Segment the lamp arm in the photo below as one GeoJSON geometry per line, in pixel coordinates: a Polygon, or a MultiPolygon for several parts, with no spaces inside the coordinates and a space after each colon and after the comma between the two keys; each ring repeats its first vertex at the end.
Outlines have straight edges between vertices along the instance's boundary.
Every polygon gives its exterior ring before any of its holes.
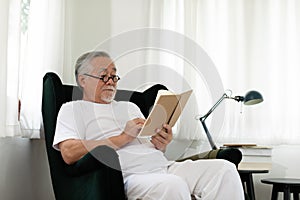
{"type": "Polygon", "coordinates": [[[200,121],[204,129],[208,140],[212,149],[215,150],[217,149],[217,147],[213,140],[209,131],[205,123],[205,121],[202,121],[200,118],[200,121]]]}
{"type": "Polygon", "coordinates": [[[214,111],[225,98],[229,98],[229,97],[225,92],[221,97],[212,107],[205,115],[200,118],[201,121],[205,121],[208,116],[214,111]]]}
{"type": "Polygon", "coordinates": [[[225,92],[221,97],[212,107],[205,115],[199,118],[200,121],[204,129],[209,142],[212,149],[215,150],[217,149],[217,147],[213,140],[209,131],[205,123],[206,118],[212,113],[225,98],[229,98],[229,97],[225,92]]]}

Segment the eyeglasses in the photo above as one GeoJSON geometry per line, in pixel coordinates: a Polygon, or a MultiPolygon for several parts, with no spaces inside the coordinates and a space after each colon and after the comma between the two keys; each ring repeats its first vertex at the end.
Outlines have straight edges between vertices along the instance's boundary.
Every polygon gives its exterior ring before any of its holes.
{"type": "Polygon", "coordinates": [[[98,79],[104,82],[105,83],[107,83],[111,78],[114,83],[115,83],[119,81],[120,79],[120,77],[118,75],[106,76],[105,75],[101,76],[100,77],[85,73],[84,75],[94,78],[98,79]]]}

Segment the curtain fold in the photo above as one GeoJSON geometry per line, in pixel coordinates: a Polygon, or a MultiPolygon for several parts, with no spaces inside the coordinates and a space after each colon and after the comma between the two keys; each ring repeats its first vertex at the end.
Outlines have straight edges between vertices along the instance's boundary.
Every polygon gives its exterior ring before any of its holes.
{"type": "MultiPolygon", "coordinates": [[[[205,87],[203,82],[198,82],[195,77],[199,78],[194,67],[184,58],[185,50],[187,47],[183,40],[179,41],[176,41],[176,48],[182,49],[182,55],[178,55],[174,52],[170,51],[165,51],[161,49],[150,51],[146,54],[146,61],[151,63],[154,65],[163,66],[164,68],[158,72],[155,78],[152,75],[148,75],[145,80],[152,81],[157,78],[156,82],[166,82],[168,89],[178,93],[184,92],[192,87],[194,91],[190,99],[176,125],[173,129],[175,139],[181,139],[198,140],[203,136],[198,122],[195,118],[199,113],[197,94],[194,85],[198,88],[205,87]],[[170,83],[165,80],[169,78],[173,79],[170,83]],[[160,80],[156,77],[161,75],[160,80]]],[[[184,35],[185,24],[184,13],[185,1],[170,0],[160,1],[152,0],[154,1],[150,1],[149,22],[150,27],[156,27],[177,32],[184,35]]],[[[162,44],[165,41],[161,41],[162,44]]]]}
{"type": "MultiPolygon", "coordinates": [[[[213,0],[198,1],[194,0],[183,1],[171,1],[165,0],[164,4],[153,1],[150,7],[156,15],[152,21],[150,13],[150,26],[176,31],[181,33],[195,41],[206,51],[213,61],[221,77],[225,89],[231,89],[234,95],[244,95],[248,91],[254,89],[262,93],[265,101],[261,104],[250,106],[243,106],[228,99],[221,103],[226,106],[225,117],[220,129],[215,131],[214,127],[209,127],[213,136],[220,144],[227,142],[269,144],[300,144],[300,122],[300,106],[297,102],[299,98],[299,90],[300,84],[298,76],[300,72],[300,2],[296,0],[236,1],[227,0],[223,1],[213,0]],[[156,16],[160,10],[160,17],[156,16]]],[[[189,81],[196,94],[200,115],[204,115],[216,101],[205,92],[207,88],[199,86],[201,79],[196,73],[189,72],[192,67],[185,65],[181,75],[189,81]]],[[[220,114],[217,108],[210,118],[220,114]]],[[[197,135],[205,137],[201,131],[197,135]]],[[[186,120],[192,120],[193,115],[186,120]]]]}
{"type": "Polygon", "coordinates": [[[2,29],[0,32],[0,45],[1,43],[0,50],[0,111],[1,109],[0,116],[0,130],[2,130],[0,133],[0,137],[1,137],[5,134],[3,133],[6,129],[6,118],[7,108],[6,104],[7,100],[7,87],[6,89],[7,81],[7,68],[5,67],[7,64],[7,52],[8,32],[8,26],[9,6],[9,0],[2,0],[4,1],[0,1],[0,15],[1,15],[0,19],[0,23],[2,27],[2,29]]]}
{"type": "MultiPolygon", "coordinates": [[[[176,0],[149,0],[149,26],[175,31],[193,40],[202,47],[213,61],[221,77],[225,89],[231,89],[234,95],[243,95],[249,90],[254,89],[261,92],[265,100],[262,104],[251,106],[243,106],[230,100],[225,100],[221,106],[226,106],[225,118],[219,122],[221,128],[217,129],[213,126],[209,126],[214,138],[220,143],[229,142],[242,142],[270,144],[300,144],[300,122],[300,104],[296,101],[300,98],[299,89],[300,85],[298,75],[300,71],[300,1],[294,0],[257,0],[251,1],[241,0],[188,0],[184,1],[176,0]]],[[[0,39],[0,126],[1,130],[0,137],[12,136],[39,137],[41,118],[40,114],[42,87],[42,78],[46,71],[56,71],[60,76],[64,74],[64,53],[65,17],[65,0],[31,0],[28,22],[27,37],[22,36],[20,24],[20,0],[1,0],[0,5],[1,24],[0,39]],[[18,121],[19,101],[21,102],[20,121],[18,121]]],[[[161,65],[164,71],[168,66],[175,72],[181,75],[194,90],[195,97],[191,103],[196,106],[187,107],[187,113],[180,120],[178,137],[193,139],[206,139],[199,122],[194,119],[196,114],[204,115],[217,99],[212,99],[208,91],[210,86],[205,84],[201,75],[188,63],[181,58],[168,52],[161,52],[157,50],[149,50],[145,57],[146,65],[161,65]]],[[[221,114],[218,108],[210,118],[221,114]]],[[[158,72],[157,78],[167,79],[158,72]]],[[[184,44],[180,44],[185,49],[190,48],[184,44]]],[[[146,79],[151,82],[151,77],[146,75],[146,79]]],[[[173,88],[181,88],[176,85],[176,81],[173,88]]]]}
{"type": "Polygon", "coordinates": [[[22,76],[20,87],[21,111],[20,121],[22,132],[25,137],[39,137],[39,134],[41,122],[41,108],[42,86],[42,78],[46,71],[54,71],[59,72],[63,71],[64,39],[64,1],[60,0],[49,0],[45,1],[35,0],[31,0],[30,8],[30,12],[28,24],[28,34],[27,43],[25,46],[25,59],[21,66],[22,76]]]}
{"type": "Polygon", "coordinates": [[[19,1],[15,0],[5,0],[1,2],[1,26],[4,28],[1,31],[1,48],[0,52],[1,58],[1,72],[0,91],[1,89],[0,102],[1,111],[0,118],[0,124],[1,128],[0,137],[9,136],[20,135],[19,125],[18,120],[18,79],[19,75],[18,68],[18,59],[15,59],[15,56],[19,56],[19,49],[18,49],[20,42],[19,38],[20,34],[20,11],[20,5],[19,1]]]}

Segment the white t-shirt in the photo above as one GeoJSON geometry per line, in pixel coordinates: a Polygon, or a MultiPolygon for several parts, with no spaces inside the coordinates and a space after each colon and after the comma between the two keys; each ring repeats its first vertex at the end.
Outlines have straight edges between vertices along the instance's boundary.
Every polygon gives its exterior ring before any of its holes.
{"type": "MultiPolygon", "coordinates": [[[[74,101],[63,104],[58,114],[55,136],[53,143],[53,147],[58,150],[58,144],[63,141],[69,139],[99,140],[104,139],[121,134],[125,127],[127,121],[138,117],[140,118],[144,118],[138,106],[130,102],[118,102],[114,101],[109,104],[101,104],[80,100],[78,101],[74,101]]],[[[134,173],[145,173],[160,170],[166,168],[170,163],[165,157],[162,152],[156,149],[150,141],[135,139],[117,151],[124,176],[134,173]]]]}

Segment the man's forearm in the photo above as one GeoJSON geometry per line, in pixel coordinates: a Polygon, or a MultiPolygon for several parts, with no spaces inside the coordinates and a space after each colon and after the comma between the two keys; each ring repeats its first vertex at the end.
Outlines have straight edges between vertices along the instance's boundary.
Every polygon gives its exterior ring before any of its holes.
{"type": "Polygon", "coordinates": [[[101,140],[86,140],[72,139],[64,141],[59,144],[59,147],[61,151],[62,156],[64,160],[67,164],[72,164],[74,163],[83,157],[83,156],[96,147],[102,145],[106,145],[116,150],[120,148],[126,144],[134,139],[134,138],[124,133],[119,134],[121,135],[111,137],[107,139],[101,140]]]}

